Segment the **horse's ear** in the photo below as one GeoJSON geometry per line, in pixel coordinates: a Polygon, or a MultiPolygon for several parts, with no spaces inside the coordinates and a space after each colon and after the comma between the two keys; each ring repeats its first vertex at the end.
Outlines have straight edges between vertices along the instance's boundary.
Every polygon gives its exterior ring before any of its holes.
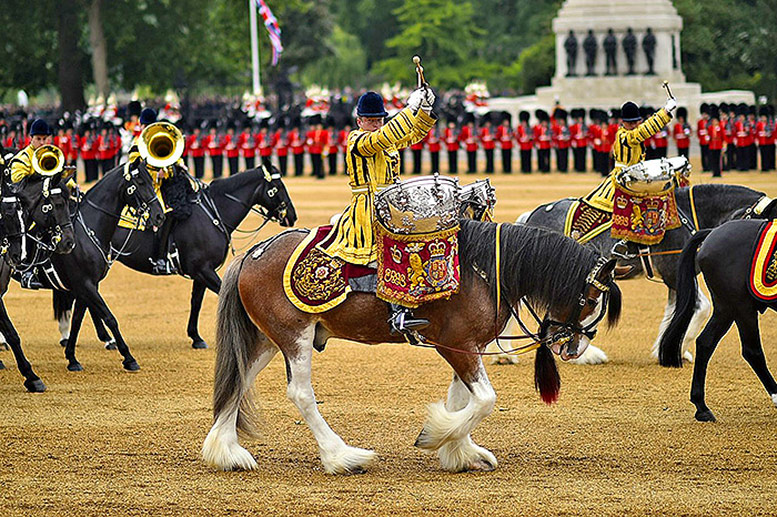
{"type": "Polygon", "coordinates": [[[598,280],[605,282],[609,282],[613,277],[613,273],[615,268],[617,264],[617,259],[611,258],[601,267],[598,276],[598,280]]]}

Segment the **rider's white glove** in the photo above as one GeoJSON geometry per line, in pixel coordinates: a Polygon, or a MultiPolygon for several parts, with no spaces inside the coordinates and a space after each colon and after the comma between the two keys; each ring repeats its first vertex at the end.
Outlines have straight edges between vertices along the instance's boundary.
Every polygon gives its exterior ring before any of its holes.
{"type": "Polygon", "coordinates": [[[435,100],[435,95],[431,88],[425,86],[422,90],[424,94],[423,99],[420,106],[423,111],[428,114],[431,113],[435,100]]]}
{"type": "Polygon", "coordinates": [[[665,111],[671,115],[672,115],[672,111],[676,109],[677,105],[677,103],[676,99],[672,98],[671,98],[666,101],[666,103],[664,107],[665,111]]]}
{"type": "Polygon", "coordinates": [[[413,112],[417,112],[421,105],[424,99],[425,94],[423,89],[420,88],[413,91],[406,102],[406,106],[410,108],[413,112]]]}

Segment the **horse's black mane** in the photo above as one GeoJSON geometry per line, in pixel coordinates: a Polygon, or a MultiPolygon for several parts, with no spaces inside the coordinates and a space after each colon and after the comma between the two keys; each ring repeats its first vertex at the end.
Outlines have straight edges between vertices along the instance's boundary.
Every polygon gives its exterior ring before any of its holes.
{"type": "MultiPolygon", "coordinates": [[[[544,229],[504,223],[501,232],[501,264],[500,279],[502,297],[513,306],[525,295],[536,311],[565,307],[577,302],[577,294],[582,292],[588,274],[595,265],[599,255],[593,251],[580,245],[574,240],[556,232],[544,229]]],[[[477,275],[473,266],[485,272],[491,285],[495,277],[495,242],[496,224],[462,219],[459,235],[459,246],[462,277],[477,275]]],[[[493,300],[496,292],[492,287],[491,295],[493,300]]]]}
{"type": "MultiPolygon", "coordinates": [[[[737,212],[744,210],[747,206],[756,202],[764,193],[740,185],[722,184],[701,184],[693,186],[694,200],[701,227],[715,227],[731,217],[737,212]]],[[[690,206],[688,187],[677,189],[678,205],[683,210],[688,210],[690,206]]],[[[688,217],[692,213],[686,213],[688,217]]]]}
{"type": "Polygon", "coordinates": [[[211,181],[208,188],[214,193],[221,193],[225,191],[232,192],[244,186],[250,182],[256,181],[256,174],[264,175],[264,173],[260,167],[243,171],[233,176],[218,178],[211,181]]]}

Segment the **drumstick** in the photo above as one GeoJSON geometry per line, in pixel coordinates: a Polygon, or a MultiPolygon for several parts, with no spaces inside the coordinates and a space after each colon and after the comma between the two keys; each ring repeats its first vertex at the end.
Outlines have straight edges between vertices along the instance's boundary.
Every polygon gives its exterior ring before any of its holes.
{"type": "Polygon", "coordinates": [[[416,55],[413,57],[413,61],[416,66],[416,70],[418,77],[418,88],[428,85],[426,84],[423,73],[423,68],[420,64],[421,60],[420,56],[416,55]]]}
{"type": "Polygon", "coordinates": [[[674,99],[674,97],[669,86],[669,84],[667,80],[664,80],[662,86],[666,91],[669,99],[674,99]]]}

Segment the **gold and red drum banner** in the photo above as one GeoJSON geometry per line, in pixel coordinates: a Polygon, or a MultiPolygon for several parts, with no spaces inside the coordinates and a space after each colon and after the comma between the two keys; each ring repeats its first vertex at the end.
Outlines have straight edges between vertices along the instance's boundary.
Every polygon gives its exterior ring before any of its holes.
{"type": "Polygon", "coordinates": [[[613,239],[622,239],[644,245],[654,245],[660,243],[663,238],[665,231],[679,227],[681,223],[677,211],[676,203],[673,189],[666,193],[655,195],[637,195],[616,186],[614,198],[611,233],[613,239]]]}
{"type": "Polygon", "coordinates": [[[377,296],[385,301],[413,308],[430,301],[449,297],[459,290],[458,226],[444,231],[422,234],[407,235],[391,233],[380,223],[375,224],[378,249],[378,263],[377,296]]]}

